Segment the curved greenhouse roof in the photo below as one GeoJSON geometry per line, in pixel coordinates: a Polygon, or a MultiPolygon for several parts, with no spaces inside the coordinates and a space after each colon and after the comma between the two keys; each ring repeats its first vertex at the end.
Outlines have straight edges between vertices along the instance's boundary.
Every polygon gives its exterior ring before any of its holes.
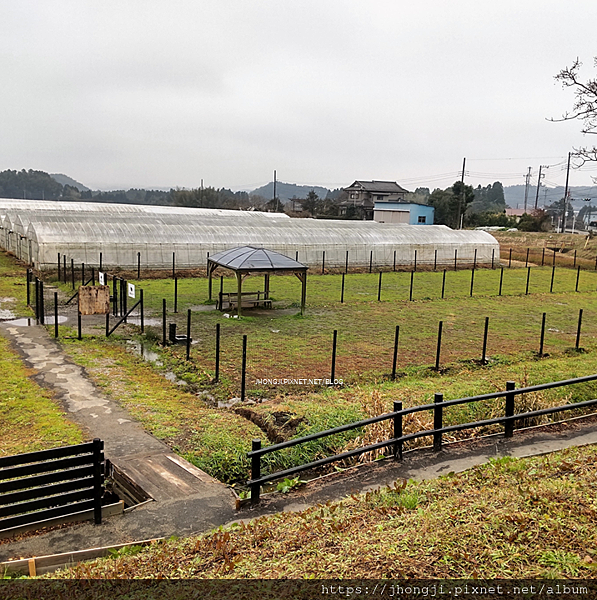
{"type": "Polygon", "coordinates": [[[489,234],[482,231],[455,231],[440,225],[416,226],[380,223],[369,221],[296,219],[277,213],[155,206],[6,200],[0,199],[0,216],[15,229],[20,223],[18,233],[8,234],[5,227],[0,234],[0,243],[21,258],[35,264],[39,268],[54,267],[59,253],[78,263],[98,264],[101,252],[104,265],[128,268],[136,266],[139,252],[142,265],[152,268],[169,267],[174,252],[177,265],[182,268],[205,267],[209,255],[241,246],[263,247],[293,258],[313,267],[324,263],[330,267],[345,266],[346,252],[351,266],[366,266],[372,261],[374,265],[411,264],[415,258],[420,263],[452,264],[456,251],[459,261],[472,262],[476,251],[477,263],[487,263],[499,258],[499,243],[489,234]],[[22,237],[18,244],[13,238],[22,237]]]}

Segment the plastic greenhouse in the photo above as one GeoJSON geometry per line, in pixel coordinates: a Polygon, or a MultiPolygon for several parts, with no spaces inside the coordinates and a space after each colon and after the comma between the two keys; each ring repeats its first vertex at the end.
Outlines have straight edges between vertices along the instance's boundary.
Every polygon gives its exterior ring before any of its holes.
{"type": "Polygon", "coordinates": [[[416,260],[418,264],[453,264],[456,252],[459,263],[473,262],[476,255],[477,265],[499,260],[499,244],[490,234],[480,231],[455,231],[440,225],[415,226],[368,221],[293,219],[279,213],[157,206],[106,204],[88,202],[61,202],[0,199],[0,246],[39,269],[55,268],[59,253],[78,263],[98,265],[100,253],[105,267],[135,268],[139,257],[144,268],[170,268],[175,253],[177,268],[206,267],[208,256],[239,246],[263,247],[288,256],[312,267],[344,267],[347,255],[351,267],[373,265],[377,266],[410,265],[416,260]]]}

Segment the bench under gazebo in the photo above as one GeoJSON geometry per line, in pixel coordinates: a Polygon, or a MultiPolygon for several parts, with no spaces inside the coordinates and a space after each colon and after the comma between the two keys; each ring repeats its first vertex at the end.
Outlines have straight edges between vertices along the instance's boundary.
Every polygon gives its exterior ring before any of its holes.
{"type": "Polygon", "coordinates": [[[231,270],[235,273],[237,280],[237,292],[225,294],[220,290],[217,307],[222,310],[225,301],[228,308],[232,310],[236,308],[239,317],[243,307],[271,307],[271,300],[269,296],[269,289],[270,275],[277,272],[282,273],[294,273],[302,283],[301,300],[301,315],[305,309],[306,296],[307,266],[280,253],[267,249],[248,246],[243,246],[224,251],[210,256],[207,261],[209,300],[212,300],[212,274],[219,267],[231,270]],[[242,292],[243,279],[252,274],[264,274],[264,290],[256,292],[242,292]]]}

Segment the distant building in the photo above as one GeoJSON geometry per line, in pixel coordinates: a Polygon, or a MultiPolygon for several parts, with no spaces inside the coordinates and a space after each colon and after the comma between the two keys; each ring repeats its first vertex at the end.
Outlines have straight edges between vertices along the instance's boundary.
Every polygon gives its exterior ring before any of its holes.
{"type": "Polygon", "coordinates": [[[347,197],[339,203],[340,212],[340,216],[351,216],[367,220],[373,220],[374,207],[376,202],[399,202],[404,201],[408,191],[395,182],[389,181],[366,181],[356,180],[354,183],[343,190],[347,197]]]}
{"type": "Polygon", "coordinates": [[[374,221],[381,223],[397,223],[413,225],[433,225],[434,221],[434,207],[425,204],[401,202],[375,202],[374,207],[374,221]]]}

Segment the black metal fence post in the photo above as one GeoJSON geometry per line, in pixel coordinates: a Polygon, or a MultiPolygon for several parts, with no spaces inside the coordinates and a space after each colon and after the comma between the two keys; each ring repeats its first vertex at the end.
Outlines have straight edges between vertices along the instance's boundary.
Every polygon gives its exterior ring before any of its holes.
{"type": "Polygon", "coordinates": [[[144,298],[143,289],[140,289],[140,321],[141,333],[144,333],[144,298]]]}
{"type": "Polygon", "coordinates": [[[370,273],[372,273],[373,255],[373,250],[371,250],[370,253],[369,274],[370,273]]]}
{"type": "Polygon", "coordinates": [[[454,260],[454,271],[458,270],[457,269],[457,249],[455,249],[454,260]]]}
{"type": "Polygon", "coordinates": [[[166,347],[167,339],[167,316],[166,303],[166,299],[164,298],[162,302],[162,345],[166,347]]]}
{"type": "Polygon", "coordinates": [[[433,270],[436,271],[437,265],[437,249],[435,249],[434,252],[434,265],[433,270]]]}
{"type": "Polygon", "coordinates": [[[529,256],[530,248],[527,248],[525,264],[525,268],[529,267],[528,266],[529,256]]]}
{"type": "Polygon", "coordinates": [[[553,251],[552,266],[555,266],[556,264],[556,250],[554,249],[553,251]]]}
{"type": "Polygon", "coordinates": [[[525,295],[528,295],[529,291],[530,279],[531,271],[531,267],[527,267],[527,275],[526,284],[525,295]]]}
{"type": "Polygon", "coordinates": [[[487,348],[488,331],[489,321],[489,317],[485,317],[484,333],[483,340],[482,355],[481,362],[483,365],[487,364],[486,354],[487,348]]]}
{"type": "Polygon", "coordinates": [[[341,298],[340,300],[342,304],[344,302],[344,298],[345,280],[345,273],[342,274],[341,291],[341,298]]]}
{"type": "Polygon", "coordinates": [[[575,292],[578,292],[579,282],[580,272],[581,268],[579,265],[577,269],[576,283],[575,288],[575,292]]]}
{"type": "Polygon", "coordinates": [[[30,289],[31,277],[32,273],[31,269],[28,269],[26,275],[27,275],[26,282],[26,295],[27,307],[31,307],[31,296],[30,289]]]}
{"type": "Polygon", "coordinates": [[[93,443],[93,470],[94,522],[97,525],[102,523],[102,507],[103,485],[103,449],[104,445],[103,441],[98,438],[94,438],[93,443]]]}
{"type": "Polygon", "coordinates": [[[247,334],[243,335],[242,357],[241,380],[241,402],[245,402],[246,386],[246,374],[247,352],[247,334]]]}
{"type": "Polygon", "coordinates": [[[35,276],[35,314],[36,322],[40,323],[39,322],[39,278],[35,276]]]}
{"type": "Polygon", "coordinates": [[[576,268],[577,256],[577,251],[575,248],[574,253],[573,268],[576,268]]]}
{"type": "Polygon", "coordinates": [[[476,269],[477,255],[478,250],[476,248],[474,251],[474,252],[473,270],[475,270],[476,269]]]}
{"type": "Polygon", "coordinates": [[[191,309],[188,309],[187,316],[187,328],[186,351],[186,360],[188,361],[190,360],[191,338],[191,309]]]}
{"type": "Polygon", "coordinates": [[[173,252],[172,257],[172,278],[175,279],[176,277],[176,269],[175,256],[175,252],[173,252]]]}
{"type": "Polygon", "coordinates": [[[382,275],[383,273],[381,270],[379,273],[378,293],[377,301],[381,301],[382,280],[382,275]]]}
{"type": "Polygon", "coordinates": [[[473,296],[474,280],[475,268],[471,269],[471,277],[470,290],[470,294],[471,298],[473,296]]]}
{"type": "Polygon", "coordinates": [[[499,284],[499,289],[498,296],[501,296],[502,294],[502,287],[503,281],[504,269],[505,268],[501,267],[500,277],[499,284]]]}
{"type": "Polygon", "coordinates": [[[58,256],[58,262],[57,260],[58,270],[57,276],[59,283],[61,280],[61,254],[59,251],[58,256]]]}
{"type": "Polygon", "coordinates": [[[414,275],[414,271],[411,271],[410,276],[410,283],[409,300],[412,301],[413,299],[413,293],[414,275]]]}
{"type": "Polygon", "coordinates": [[[541,357],[545,354],[543,352],[544,348],[545,330],[546,318],[546,314],[544,311],[542,314],[542,321],[540,339],[539,357],[541,357]]]}
{"type": "MultiPolygon", "coordinates": [[[[403,418],[401,414],[393,416],[393,435],[394,439],[399,441],[395,442],[393,448],[393,453],[394,459],[401,460],[402,456],[403,444],[401,440],[403,433],[403,418]]],[[[402,411],[402,401],[394,401],[393,405],[393,409],[394,413],[402,411]]]]}
{"type": "Polygon", "coordinates": [[[444,299],[445,291],[446,273],[446,269],[443,270],[442,285],[441,294],[441,298],[444,299]]]}
{"type": "Polygon", "coordinates": [[[99,254],[99,269],[101,272],[103,265],[103,254],[101,251],[99,254]]]}
{"type": "Polygon", "coordinates": [[[545,254],[545,247],[543,247],[542,252],[542,257],[541,266],[544,266],[545,254]]]}
{"type": "Polygon", "coordinates": [[[141,279],[140,278],[141,266],[141,253],[139,252],[137,252],[137,280],[141,279]]]}
{"type": "MultiPolygon", "coordinates": [[[[397,271],[396,270],[396,250],[394,250],[393,253],[393,272],[397,271]]],[[[596,266],[597,264],[597,258],[596,260],[596,266]]],[[[596,268],[597,270],[597,265],[596,268]]]]}
{"type": "Polygon", "coordinates": [[[397,357],[398,352],[399,334],[399,326],[397,325],[395,330],[394,349],[393,354],[392,371],[392,375],[391,377],[394,381],[396,377],[397,357]]]}
{"type": "Polygon", "coordinates": [[[77,316],[78,336],[77,340],[82,340],[82,319],[80,311],[79,310],[77,316]]]}
{"type": "Polygon", "coordinates": [[[118,316],[119,301],[118,294],[118,279],[115,275],[113,278],[113,312],[114,316],[118,316]]]}
{"type": "MultiPolygon", "coordinates": [[[[260,455],[251,457],[251,480],[255,481],[261,478],[260,462],[260,455]]],[[[250,486],[250,495],[251,505],[257,505],[260,500],[260,483],[252,483],[250,486]]],[[[257,439],[253,439],[251,449],[253,453],[261,449],[261,440],[257,439]]]]}
{"type": "MultiPolygon", "coordinates": [[[[508,393],[505,397],[505,417],[511,417],[514,415],[515,403],[515,393],[508,393]]],[[[513,437],[514,425],[514,419],[510,419],[505,422],[504,426],[505,430],[504,434],[507,439],[513,437]]],[[[510,392],[514,390],[516,385],[514,381],[507,381],[506,386],[506,390],[510,392]]]]}
{"type": "Polygon", "coordinates": [[[64,282],[66,285],[67,281],[67,259],[66,255],[63,255],[63,274],[64,282]]]}
{"type": "Polygon", "coordinates": [[[580,309],[579,312],[578,322],[577,329],[576,342],[575,346],[576,350],[579,350],[580,339],[583,313],[583,309],[580,309]]]}
{"type": "Polygon", "coordinates": [[[442,335],[443,321],[439,322],[437,342],[436,357],[435,367],[436,371],[439,371],[440,365],[440,361],[441,345],[442,335]]]}
{"type": "Polygon", "coordinates": [[[491,269],[493,270],[495,267],[494,268],[495,254],[495,249],[492,249],[491,269]]]}
{"type": "Polygon", "coordinates": [[[415,250],[414,253],[414,270],[416,273],[417,267],[417,250],[415,250]]]}
{"type": "Polygon", "coordinates": [[[71,271],[72,287],[73,291],[75,288],[75,274],[74,263],[74,259],[71,259],[71,271]]]}
{"type": "Polygon", "coordinates": [[[325,271],[325,251],[323,251],[322,254],[322,267],[321,274],[323,275],[325,271]]]}
{"type": "Polygon", "coordinates": [[[81,285],[83,285],[84,286],[86,282],[85,281],[85,264],[83,261],[81,264],[81,285]]]}
{"type": "Polygon", "coordinates": [[[55,338],[59,338],[58,319],[58,292],[54,292],[54,332],[55,338]]]}
{"type": "Polygon", "coordinates": [[[511,268],[512,256],[512,248],[510,248],[509,251],[509,257],[508,268],[511,268]]]}
{"type": "Polygon", "coordinates": [[[335,377],[336,358],[337,348],[337,330],[334,330],[333,333],[332,355],[331,364],[331,385],[334,385],[335,377]]]}
{"type": "Polygon", "coordinates": [[[220,324],[218,323],[216,324],[215,349],[215,373],[214,382],[219,382],[220,358],[220,324]]]}
{"type": "Polygon", "coordinates": [[[550,293],[553,292],[554,281],[555,275],[555,265],[553,266],[552,267],[551,281],[550,286],[550,293]]]}
{"type": "Polygon", "coordinates": [[[45,323],[45,317],[44,294],[44,284],[42,280],[40,280],[39,287],[39,306],[40,304],[39,317],[40,322],[43,326],[45,323]]]}
{"type": "Polygon", "coordinates": [[[178,278],[174,276],[174,313],[178,312],[177,307],[178,309],[178,278]]]}
{"type": "Polygon", "coordinates": [[[106,313],[105,322],[105,329],[106,337],[109,337],[110,329],[110,312],[106,313]]]}
{"type": "Polygon", "coordinates": [[[95,267],[92,267],[91,270],[91,281],[93,286],[95,286],[95,267]]]}
{"type": "Polygon", "coordinates": [[[345,273],[349,272],[348,271],[349,261],[349,252],[347,249],[346,253],[345,268],[345,273]]]}
{"type": "Polygon", "coordinates": [[[443,425],[443,393],[434,393],[434,423],[433,446],[433,452],[439,452],[442,448],[442,433],[436,431],[442,429],[443,425]]]}

